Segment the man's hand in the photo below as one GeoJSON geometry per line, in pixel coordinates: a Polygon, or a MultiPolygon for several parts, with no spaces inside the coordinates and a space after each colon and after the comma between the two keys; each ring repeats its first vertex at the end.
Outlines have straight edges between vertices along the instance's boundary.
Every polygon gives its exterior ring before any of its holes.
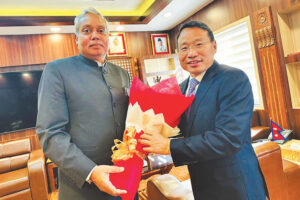
{"type": "Polygon", "coordinates": [[[147,146],[142,149],[147,152],[155,153],[157,154],[166,155],[170,154],[170,139],[165,137],[160,134],[156,133],[145,133],[141,135],[140,143],[143,145],[147,146]]]}
{"type": "Polygon", "coordinates": [[[125,170],[123,169],[125,168],[114,166],[102,165],[98,165],[93,171],[91,175],[91,179],[93,182],[100,190],[113,196],[120,196],[121,194],[125,194],[128,192],[125,190],[116,189],[109,179],[109,174],[112,173],[119,173],[125,170]]]}

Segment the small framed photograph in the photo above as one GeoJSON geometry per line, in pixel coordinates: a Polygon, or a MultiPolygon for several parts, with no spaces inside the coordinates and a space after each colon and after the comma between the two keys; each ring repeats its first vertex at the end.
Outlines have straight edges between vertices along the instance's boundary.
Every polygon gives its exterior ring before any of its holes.
{"type": "Polygon", "coordinates": [[[152,43],[153,53],[154,55],[169,54],[171,53],[170,49],[170,45],[169,38],[168,34],[164,34],[164,33],[162,34],[151,34],[151,39],[152,43]]]}
{"type": "Polygon", "coordinates": [[[121,32],[116,33],[112,32],[113,33],[109,33],[109,45],[108,56],[127,56],[128,52],[127,51],[127,47],[126,42],[125,33],[119,33],[121,32]]]}

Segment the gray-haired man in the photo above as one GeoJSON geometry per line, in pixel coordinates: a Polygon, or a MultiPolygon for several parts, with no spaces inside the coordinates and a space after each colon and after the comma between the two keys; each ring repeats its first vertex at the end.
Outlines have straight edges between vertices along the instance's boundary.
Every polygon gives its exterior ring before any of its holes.
{"type": "Polygon", "coordinates": [[[66,200],[121,199],[117,196],[127,192],[115,188],[109,180],[109,173],[117,173],[123,171],[123,168],[112,166],[111,158],[113,142],[115,138],[122,138],[128,103],[128,97],[125,92],[130,85],[128,72],[121,68],[105,61],[106,54],[108,50],[108,24],[105,18],[93,8],[88,8],[75,18],[76,40],[80,55],[51,62],[46,65],[40,83],[38,97],[37,133],[44,152],[59,168],[59,199],[66,200]]]}

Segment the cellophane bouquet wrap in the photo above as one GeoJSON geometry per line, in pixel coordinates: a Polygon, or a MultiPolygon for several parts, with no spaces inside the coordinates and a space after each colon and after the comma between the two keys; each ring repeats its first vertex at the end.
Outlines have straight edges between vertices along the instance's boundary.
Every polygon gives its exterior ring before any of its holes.
{"type": "Polygon", "coordinates": [[[145,132],[161,134],[167,137],[176,136],[179,132],[177,126],[180,120],[181,115],[193,101],[194,97],[186,97],[182,94],[175,76],[161,82],[150,88],[137,78],[134,77],[130,91],[128,111],[126,121],[126,129],[123,136],[123,142],[116,139],[115,141],[115,145],[112,149],[113,153],[112,158],[114,165],[124,167],[124,171],[120,173],[110,173],[110,180],[116,188],[127,190],[127,194],[121,196],[123,200],[133,200],[138,189],[143,167],[143,158],[148,154],[142,150],[142,146],[138,141],[141,135],[145,132]]]}

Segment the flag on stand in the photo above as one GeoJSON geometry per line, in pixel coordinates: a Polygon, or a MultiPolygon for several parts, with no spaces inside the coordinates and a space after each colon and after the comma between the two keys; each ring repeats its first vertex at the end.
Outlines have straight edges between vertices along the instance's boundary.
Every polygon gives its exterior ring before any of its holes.
{"type": "Polygon", "coordinates": [[[273,141],[276,140],[288,140],[280,133],[285,130],[273,121],[271,119],[271,129],[273,141]]]}

